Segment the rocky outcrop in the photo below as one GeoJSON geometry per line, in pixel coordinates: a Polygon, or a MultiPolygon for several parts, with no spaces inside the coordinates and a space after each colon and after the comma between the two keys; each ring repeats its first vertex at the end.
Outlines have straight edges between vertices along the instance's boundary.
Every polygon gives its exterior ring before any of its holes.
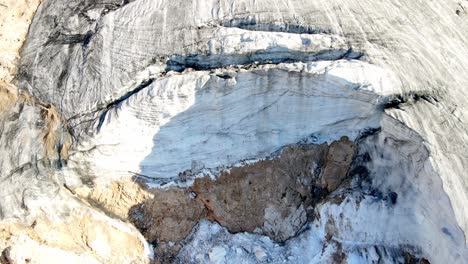
{"type": "Polygon", "coordinates": [[[194,193],[197,201],[202,202],[208,212],[208,218],[226,227],[232,232],[253,232],[259,229],[265,234],[277,241],[284,241],[296,235],[310,218],[313,214],[313,208],[326,194],[335,190],[345,179],[354,154],[354,144],[345,138],[335,142],[329,148],[325,145],[292,146],[283,149],[279,157],[264,161],[260,161],[248,166],[231,168],[229,173],[224,173],[213,182],[206,178],[196,179],[191,189],[194,193]]]}
{"type": "Polygon", "coordinates": [[[59,221],[41,217],[37,218],[30,226],[21,223],[5,221],[0,227],[2,256],[0,263],[44,263],[52,261],[56,263],[64,262],[77,263],[120,263],[125,262],[148,263],[145,253],[147,245],[128,227],[111,220],[104,217],[96,217],[95,212],[80,209],[70,212],[69,217],[61,217],[59,221]]]}
{"type": "Polygon", "coordinates": [[[285,147],[278,156],[270,159],[239,167],[232,167],[214,180],[207,177],[194,179],[194,185],[186,189],[172,188],[159,190],[155,189],[150,191],[154,197],[142,204],[135,207],[132,211],[132,219],[150,241],[180,241],[188,235],[199,219],[206,218],[219,223],[233,232],[247,231],[252,232],[259,230],[278,241],[284,241],[294,236],[307,223],[308,215],[312,217],[314,206],[327,194],[335,190],[345,179],[354,154],[354,145],[348,138],[344,138],[334,143],[328,148],[327,144],[317,145],[301,145],[285,147]],[[338,172],[331,176],[330,171],[338,172]]]}
{"type": "Polygon", "coordinates": [[[72,191],[79,197],[94,207],[96,207],[103,211],[107,214],[122,220],[127,220],[129,216],[129,211],[134,205],[139,204],[152,197],[153,197],[150,192],[145,190],[138,184],[132,181],[126,181],[122,182],[113,182],[110,184],[98,184],[94,186],[83,186],[72,191]]]}

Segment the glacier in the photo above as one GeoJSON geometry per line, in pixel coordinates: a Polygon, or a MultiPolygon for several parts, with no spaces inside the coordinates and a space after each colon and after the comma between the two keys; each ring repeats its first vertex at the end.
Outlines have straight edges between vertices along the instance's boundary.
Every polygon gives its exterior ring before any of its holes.
{"type": "Polygon", "coordinates": [[[284,0],[171,0],[60,0],[24,1],[2,0],[0,55],[0,183],[0,263],[60,263],[66,260],[78,263],[465,263],[468,259],[466,236],[468,229],[467,127],[468,43],[467,0],[430,1],[284,0]]]}

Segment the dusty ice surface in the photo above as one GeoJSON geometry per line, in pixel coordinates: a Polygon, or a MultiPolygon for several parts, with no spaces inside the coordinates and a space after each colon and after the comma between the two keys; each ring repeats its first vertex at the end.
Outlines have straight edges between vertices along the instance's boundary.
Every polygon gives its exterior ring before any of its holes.
{"type": "Polygon", "coordinates": [[[266,65],[250,71],[225,71],[235,76],[227,80],[205,71],[177,74],[156,80],[144,90],[132,96],[118,107],[107,112],[98,133],[83,147],[84,153],[79,153],[71,159],[81,162],[89,160],[90,166],[96,173],[106,171],[116,177],[135,172],[151,177],[176,177],[179,172],[192,168],[192,164],[199,163],[200,169],[229,165],[246,158],[262,158],[287,144],[294,143],[306,138],[313,138],[314,143],[330,142],[346,135],[354,139],[362,129],[379,127],[378,121],[382,113],[380,109],[386,99],[375,94],[367,89],[388,90],[389,78],[381,73],[381,68],[357,61],[340,61],[333,62],[282,64],[277,67],[266,65]],[[361,73],[367,69],[372,79],[361,73]],[[95,149],[85,151],[95,145],[95,149]]]}
{"type": "MultiPolygon", "coordinates": [[[[316,263],[346,259],[349,263],[398,262],[409,252],[416,258],[426,258],[432,263],[465,263],[467,258],[466,247],[468,184],[465,171],[468,166],[467,99],[465,88],[468,84],[468,26],[465,1],[388,1],[360,0],[274,1],[260,0],[182,1],[148,0],[95,2],[59,0],[42,2],[32,23],[23,49],[15,83],[40,101],[55,105],[73,137],[74,143],[69,159],[61,169],[43,163],[42,129],[34,120],[41,118],[40,108],[16,106],[1,117],[0,139],[2,143],[1,178],[4,188],[0,208],[1,218],[30,219],[42,210],[61,221],[69,208],[83,208],[65,188],[113,181],[138,175],[158,186],[161,179],[168,185],[178,185],[184,172],[208,174],[215,178],[217,172],[246,161],[261,160],[287,144],[330,142],[343,136],[360,141],[355,182],[333,194],[316,208],[316,219],[298,236],[281,245],[254,234],[230,234],[215,224],[201,222],[177,257],[182,262],[267,262],[316,263]]],[[[8,66],[14,58],[8,54],[8,66]]],[[[29,244],[18,237],[18,243],[29,244]]],[[[107,250],[96,250],[105,255],[107,250]]]]}

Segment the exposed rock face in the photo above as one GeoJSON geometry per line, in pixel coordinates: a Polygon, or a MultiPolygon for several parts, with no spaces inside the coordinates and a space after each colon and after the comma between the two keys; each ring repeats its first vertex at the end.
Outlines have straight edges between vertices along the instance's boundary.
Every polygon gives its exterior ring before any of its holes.
{"type": "Polygon", "coordinates": [[[226,227],[232,232],[239,232],[244,231],[253,232],[257,229],[262,229],[263,233],[278,241],[284,241],[294,236],[304,225],[313,213],[313,208],[326,193],[336,190],[345,178],[354,154],[354,145],[346,138],[333,143],[329,150],[326,144],[319,145],[293,146],[284,148],[279,157],[243,167],[233,167],[229,173],[224,173],[214,182],[206,178],[196,179],[192,188],[197,200],[203,203],[208,212],[209,219],[213,220],[226,227]],[[340,156],[335,154],[340,149],[340,156]],[[331,176],[330,171],[336,172],[331,176]],[[342,160],[343,156],[348,160],[342,160]]]}
{"type": "Polygon", "coordinates": [[[345,179],[354,154],[354,144],[344,137],[339,141],[333,143],[329,149],[326,144],[318,145],[301,145],[286,147],[278,157],[256,162],[250,165],[230,168],[228,172],[223,172],[215,181],[207,177],[195,179],[193,186],[187,189],[175,188],[170,188],[166,190],[152,190],[153,198],[134,208],[132,217],[137,227],[143,230],[146,238],[151,242],[158,240],[166,242],[173,241],[180,241],[185,238],[200,219],[205,218],[215,221],[228,228],[232,232],[264,230],[262,232],[277,241],[284,241],[294,236],[305,224],[313,214],[313,208],[326,194],[335,190],[345,179]],[[332,178],[330,171],[335,171],[332,178]]]}
{"type": "Polygon", "coordinates": [[[130,181],[123,182],[113,182],[109,185],[105,184],[99,184],[91,187],[87,186],[83,186],[79,188],[74,189],[74,192],[82,199],[94,206],[113,216],[123,220],[128,219],[128,214],[131,208],[135,205],[143,202],[147,199],[149,199],[153,196],[142,188],[137,183],[130,181]]]}
{"type": "Polygon", "coordinates": [[[135,224],[143,233],[150,242],[162,241],[163,242],[179,242],[185,238],[189,233],[198,220],[204,216],[205,212],[203,207],[192,199],[189,192],[179,188],[175,188],[164,191],[155,191],[154,198],[134,208],[131,212],[131,218],[135,224]]]}
{"type": "MultiPolygon", "coordinates": [[[[273,157],[247,165],[230,168],[214,180],[207,177],[195,179],[193,186],[187,188],[151,189],[152,197],[143,203],[137,204],[128,212],[131,220],[151,243],[158,242],[156,254],[169,261],[180,248],[180,244],[190,233],[193,227],[202,219],[208,219],[228,228],[230,232],[253,232],[265,234],[275,241],[283,242],[293,237],[310,221],[314,220],[314,207],[331,192],[335,191],[346,178],[355,153],[355,145],[346,136],[328,146],[325,144],[293,145],[284,148],[277,157],[273,157]],[[164,249],[169,242],[178,245],[164,249]]],[[[115,204],[120,204],[121,199],[113,196],[115,204]]],[[[127,184],[120,185],[130,187],[135,184],[127,184]]],[[[120,192],[110,191],[109,195],[120,192]]]]}
{"type": "Polygon", "coordinates": [[[145,263],[145,244],[129,227],[125,230],[111,224],[120,224],[96,218],[92,211],[77,210],[70,213],[69,217],[62,217],[59,223],[55,223],[46,218],[37,218],[31,226],[25,226],[19,223],[9,222],[3,223],[0,230],[2,253],[2,263],[49,263],[53,259],[54,263],[66,262],[77,263],[117,263],[128,262],[145,263]]]}
{"type": "Polygon", "coordinates": [[[443,2],[430,1],[320,0],[307,1],[227,0],[135,0],[131,1],[43,0],[29,23],[39,1],[0,1],[0,35],[0,183],[0,263],[48,263],[53,255],[58,262],[95,263],[149,263],[154,253],[156,262],[195,263],[467,263],[466,234],[468,230],[468,181],[467,177],[468,97],[464,89],[468,84],[468,29],[466,1],[450,0],[443,2]],[[28,26],[29,31],[17,61],[28,26]]]}

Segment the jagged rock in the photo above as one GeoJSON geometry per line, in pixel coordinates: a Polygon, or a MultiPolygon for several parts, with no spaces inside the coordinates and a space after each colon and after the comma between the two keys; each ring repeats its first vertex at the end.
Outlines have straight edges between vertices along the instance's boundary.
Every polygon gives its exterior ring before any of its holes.
{"type": "Polygon", "coordinates": [[[263,229],[265,233],[272,237],[276,240],[282,241],[290,238],[295,236],[300,229],[304,226],[307,221],[307,213],[302,204],[297,208],[291,207],[287,208],[289,212],[282,208],[268,207],[264,209],[264,216],[263,229]]]}
{"type": "Polygon", "coordinates": [[[170,242],[179,242],[185,238],[196,224],[198,220],[202,218],[204,214],[204,208],[190,197],[188,190],[178,188],[174,188],[164,191],[153,190],[153,198],[148,200],[141,204],[136,204],[130,212],[132,221],[142,232],[148,241],[153,242],[157,241],[170,242]]]}
{"type": "Polygon", "coordinates": [[[68,262],[73,263],[119,263],[126,262],[147,263],[148,248],[144,241],[129,226],[99,215],[92,211],[81,208],[70,211],[67,217],[62,216],[58,219],[51,220],[44,215],[36,218],[30,226],[18,222],[6,221],[0,225],[0,236],[2,240],[0,247],[3,258],[0,263],[47,263],[52,259],[54,263],[68,262]]]}
{"type": "Polygon", "coordinates": [[[258,229],[276,241],[284,241],[295,236],[312,216],[315,204],[321,200],[324,196],[314,196],[314,188],[324,189],[323,195],[336,190],[340,183],[345,180],[352,158],[343,161],[343,157],[353,157],[355,148],[352,142],[344,136],[340,141],[333,142],[328,148],[327,144],[317,145],[300,145],[285,147],[277,157],[240,167],[234,167],[223,173],[215,180],[206,177],[195,179],[193,186],[187,189],[171,188],[164,190],[153,189],[148,191],[152,194],[152,198],[140,204],[136,204],[129,212],[131,220],[143,233],[150,242],[174,242],[178,243],[185,238],[200,219],[206,218],[217,222],[226,227],[232,232],[253,232],[258,229]],[[332,181],[335,185],[322,183],[332,181]],[[330,171],[335,171],[332,175],[326,174],[330,171]],[[336,155],[336,150],[340,150],[340,155],[336,155]],[[334,169],[330,166],[339,167],[334,169]]]}
{"type": "Polygon", "coordinates": [[[113,182],[110,184],[98,184],[92,187],[84,186],[77,188],[73,190],[79,197],[92,205],[104,211],[108,214],[126,221],[129,216],[129,212],[132,207],[145,201],[153,196],[142,188],[137,183],[130,181],[126,181],[124,182],[113,182]]]}
{"type": "Polygon", "coordinates": [[[266,252],[265,252],[263,248],[257,246],[253,249],[255,257],[256,257],[257,261],[262,262],[266,261],[268,256],[266,252]]]}
{"type": "Polygon", "coordinates": [[[210,262],[215,263],[223,263],[227,260],[225,259],[226,255],[226,249],[223,247],[216,246],[218,247],[213,247],[208,254],[209,256],[210,262]]]}
{"type": "Polygon", "coordinates": [[[321,176],[320,174],[321,184],[321,188],[327,189],[330,192],[336,190],[343,181],[346,175],[353,160],[355,152],[355,147],[354,143],[350,141],[347,137],[344,137],[339,140],[341,141],[336,141],[331,144],[327,154],[325,163],[321,176]]]}
{"type": "Polygon", "coordinates": [[[156,263],[172,263],[176,257],[178,252],[179,252],[182,247],[183,246],[179,243],[170,242],[168,243],[161,241],[157,243],[157,247],[154,248],[155,262],[156,263]]]}
{"type": "Polygon", "coordinates": [[[204,204],[208,211],[208,217],[226,227],[233,232],[247,231],[252,232],[257,228],[263,228],[264,232],[275,240],[282,241],[294,236],[307,221],[307,215],[311,215],[315,203],[319,201],[321,197],[314,197],[315,188],[328,188],[328,191],[334,191],[347,175],[347,170],[351,162],[338,169],[329,168],[336,165],[332,151],[336,148],[342,148],[345,156],[354,157],[354,149],[352,143],[346,137],[332,144],[329,150],[326,144],[288,147],[282,150],[280,156],[270,160],[260,161],[248,166],[231,168],[229,173],[222,173],[215,182],[206,178],[196,179],[191,189],[196,193],[196,199],[204,204]],[[322,183],[331,180],[327,172],[331,170],[335,170],[334,179],[336,186],[329,186],[322,183]],[[325,173],[319,175],[316,171],[324,171],[325,173]]]}

